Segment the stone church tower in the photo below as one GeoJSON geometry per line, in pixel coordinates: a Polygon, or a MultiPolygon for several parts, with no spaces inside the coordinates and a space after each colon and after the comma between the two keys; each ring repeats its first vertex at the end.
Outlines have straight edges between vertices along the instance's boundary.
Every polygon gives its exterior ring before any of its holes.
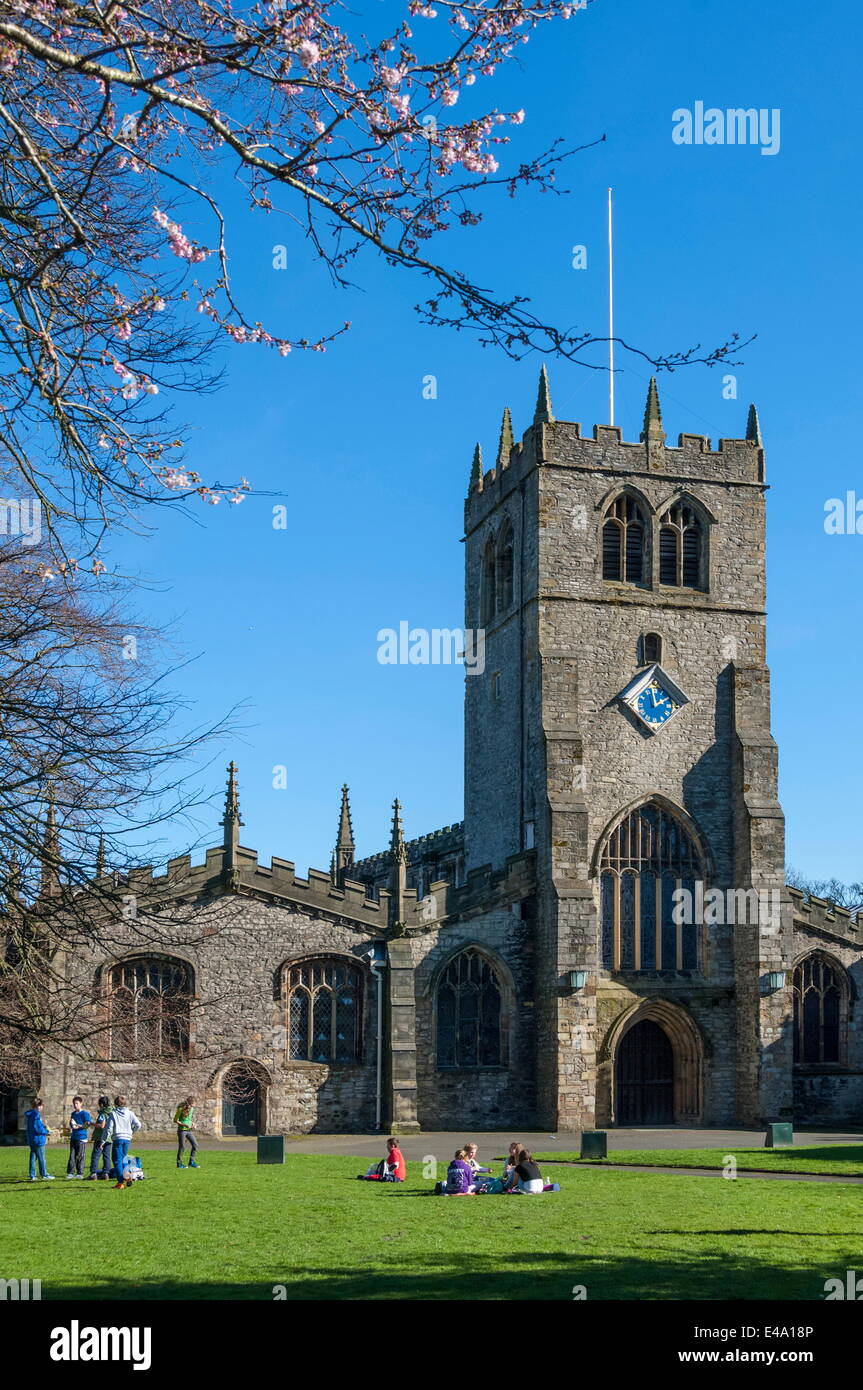
{"type": "Polygon", "coordinates": [[[477,454],[466,509],[466,625],[485,629],[485,675],[466,679],[465,840],[467,869],[531,849],[536,851],[536,958],[537,1108],[542,1123],[564,1129],[614,1122],[748,1122],[791,1114],[791,1003],[787,989],[769,990],[768,977],[791,964],[792,909],[784,889],[784,823],[777,797],[777,751],[770,732],[769,674],[765,662],[765,460],[755,411],[751,410],[745,440],[721,440],[717,451],[701,436],[681,435],[675,448],[666,442],[656,384],[651,382],[640,443],[624,443],[619,428],[599,426],[584,439],[577,424],[555,420],[544,370],[533,425],[515,446],[506,413],[495,468],[484,474],[477,454]],[[719,888],[717,922],[673,924],[669,894],[688,884],[693,894],[719,888]]]}

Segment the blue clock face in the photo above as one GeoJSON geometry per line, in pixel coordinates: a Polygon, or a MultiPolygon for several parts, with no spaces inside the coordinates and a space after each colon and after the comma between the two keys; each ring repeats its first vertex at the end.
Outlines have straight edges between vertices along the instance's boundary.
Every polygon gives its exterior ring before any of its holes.
{"type": "Polygon", "coordinates": [[[637,711],[645,722],[652,727],[661,727],[680,707],[679,703],[667,692],[657,680],[652,680],[639,694],[636,701],[637,711]]]}

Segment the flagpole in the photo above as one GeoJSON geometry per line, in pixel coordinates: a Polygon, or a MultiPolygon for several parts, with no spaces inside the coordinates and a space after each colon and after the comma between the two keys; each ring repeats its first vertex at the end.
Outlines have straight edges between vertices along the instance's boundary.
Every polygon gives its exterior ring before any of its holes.
{"type": "Polygon", "coordinates": [[[614,348],[613,325],[613,241],[612,218],[612,189],[608,188],[608,368],[609,390],[609,424],[614,426],[614,348]]]}

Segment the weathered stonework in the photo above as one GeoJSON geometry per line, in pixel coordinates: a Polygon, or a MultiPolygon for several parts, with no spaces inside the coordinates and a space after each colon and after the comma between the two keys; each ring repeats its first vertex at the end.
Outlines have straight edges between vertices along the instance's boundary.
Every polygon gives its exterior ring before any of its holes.
{"type": "MultiPolygon", "coordinates": [[[[141,870],[127,884],[145,917],[158,906],[163,951],[187,962],[196,994],[189,1059],[181,1063],[119,1063],[78,1045],[44,1059],[42,1088],[51,1114],[64,1112],[73,1092],[126,1091],[151,1133],[165,1130],[178,1098],[194,1091],[203,1132],[221,1133],[224,1076],[234,1061],[250,1063],[261,1088],[261,1126],[275,1132],[369,1130],[378,1122],[393,1130],[609,1126],[621,1121],[621,1046],[638,1023],[655,1025],[673,1054],[673,1119],[676,1124],[749,1125],[792,1116],[817,1123],[858,1122],[863,1111],[863,929],[839,911],[784,887],[784,839],[765,652],[766,601],[764,456],[758,429],[718,445],[691,434],[668,446],[653,387],[641,443],[626,443],[617,428],[600,426],[586,439],[577,424],[554,421],[545,379],[534,423],[516,445],[505,419],[496,467],[483,475],[478,452],[465,511],[465,627],[486,630],[485,671],[465,679],[465,821],[405,844],[396,803],[390,849],[356,861],[346,788],[331,871],[298,878],[289,860],[265,866],[239,844],[239,806],[232,767],[222,844],[196,866],[181,856],[160,876],[141,870]],[[630,810],[648,803],[668,809],[701,849],[707,887],[777,894],[778,911],[749,923],[701,925],[697,969],[610,969],[601,939],[600,862],[610,833],[630,810]],[[301,1063],[289,1060],[280,973],[292,963],[317,958],[354,961],[362,981],[361,1048],[355,1063],[301,1063]],[[501,997],[499,1066],[439,1067],[437,982],[460,951],[473,947],[493,965],[501,997]],[[834,964],[842,979],[842,1056],[830,1065],[793,1065],[792,971],[815,950],[834,964]],[[705,583],[687,588],[659,583],[659,519],[676,501],[698,510],[705,583]],[[667,726],[649,733],[617,697],[647,661],[649,635],[661,638],[663,668],[689,699],[667,726]],[[648,519],[643,578],[637,583],[603,578],[603,525],[609,508],[626,489],[648,519]],[[378,1059],[377,976],[382,979],[382,1037],[378,1059]],[[494,581],[501,602],[488,612],[487,586],[494,581]]],[[[141,950],[140,936],[118,923],[111,956],[81,947],[64,965],[98,1034],[108,966],[141,950]]]]}

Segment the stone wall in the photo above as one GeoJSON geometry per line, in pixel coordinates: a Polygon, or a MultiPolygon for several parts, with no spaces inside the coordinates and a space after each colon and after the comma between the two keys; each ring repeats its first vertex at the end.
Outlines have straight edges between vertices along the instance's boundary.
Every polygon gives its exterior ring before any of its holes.
{"type": "MultiPolygon", "coordinates": [[[[350,924],[315,917],[310,913],[245,897],[228,896],[183,912],[175,927],[160,919],[161,953],[187,961],[194,971],[195,1001],[188,1063],[124,1063],[108,1060],[107,1034],[97,1030],[89,1041],[44,1062],[42,1086],[50,1124],[66,1118],[73,1094],[80,1092],[92,1107],[98,1094],[124,1092],[150,1135],[167,1131],[179,1098],[195,1093],[199,1128],[203,1134],[221,1134],[221,1082],[230,1063],[243,1059],[256,1063],[267,1080],[263,1127],[271,1132],[366,1131],[373,1127],[375,1091],[373,990],[367,964],[360,952],[371,944],[371,935],[350,924]],[[293,1062],[289,1059],[278,985],[280,967],[287,962],[320,955],[348,958],[359,966],[363,982],[362,1054],[359,1065],[293,1062]]],[[[80,947],[66,965],[68,981],[82,999],[80,1024],[99,1030],[105,1018],[99,996],[104,967],[113,962],[80,947]]],[[[115,931],[113,961],[141,952],[141,935],[123,923],[115,931]]]]}
{"type": "Polygon", "coordinates": [[[860,926],[842,909],[831,910],[828,904],[818,899],[804,900],[798,892],[792,890],[795,908],[793,966],[814,952],[839,969],[843,988],[841,1015],[842,1060],[837,1065],[795,1064],[793,1074],[794,1112],[797,1124],[863,1127],[863,965],[863,954],[859,940],[860,926]]]}

